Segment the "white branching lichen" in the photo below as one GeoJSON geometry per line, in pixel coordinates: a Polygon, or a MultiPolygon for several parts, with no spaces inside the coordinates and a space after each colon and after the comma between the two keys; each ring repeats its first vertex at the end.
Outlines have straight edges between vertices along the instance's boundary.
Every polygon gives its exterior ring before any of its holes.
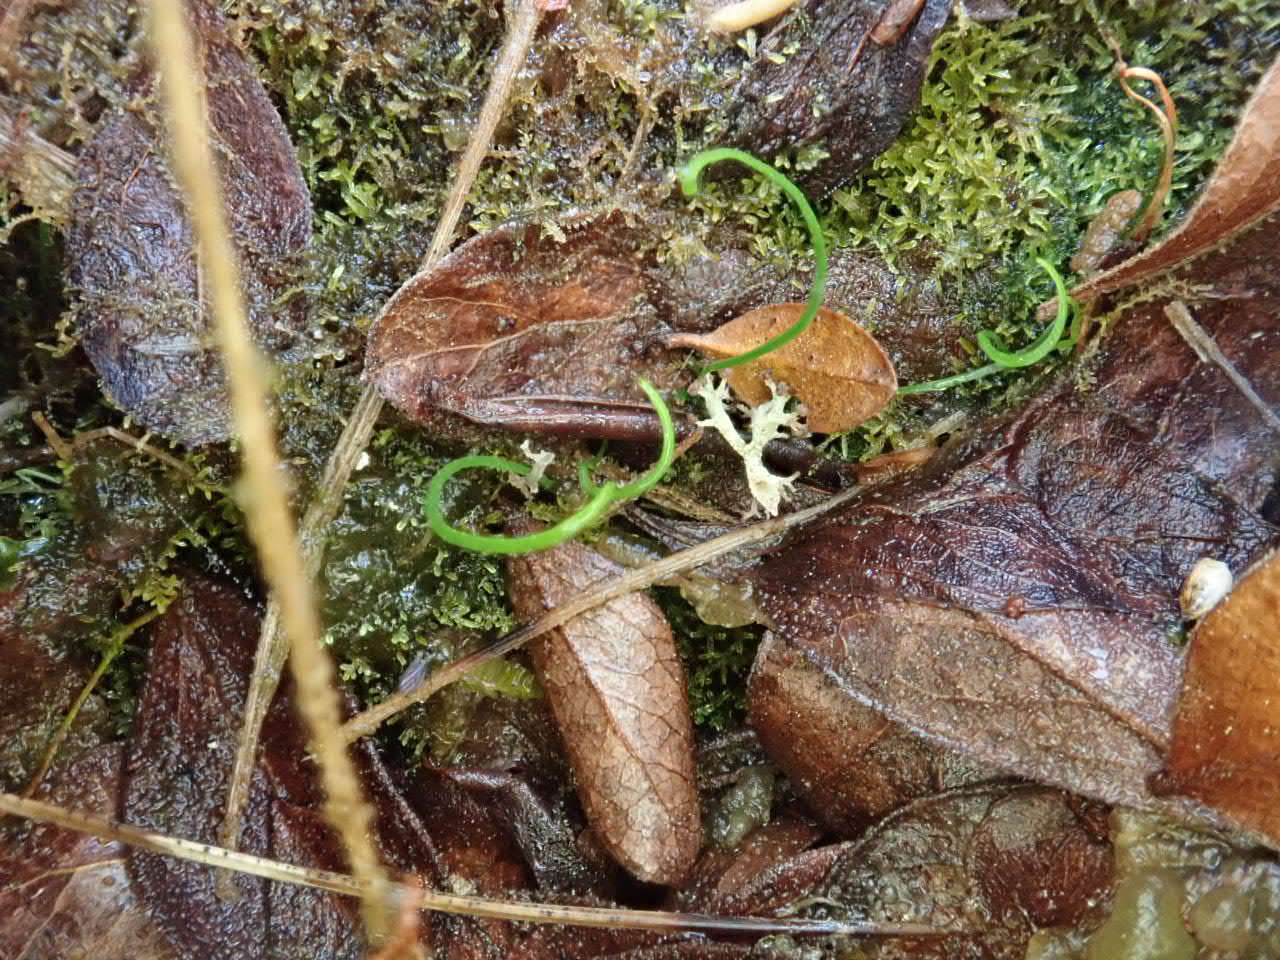
{"type": "Polygon", "coordinates": [[[521,476],[511,473],[509,482],[524,494],[528,500],[537,495],[540,484],[547,468],[555,459],[555,454],[549,451],[532,449],[529,439],[524,439],[520,446],[520,450],[530,459],[532,468],[528,474],[521,476]]]}
{"type": "Polygon", "coordinates": [[[786,411],[789,395],[778,393],[776,385],[770,383],[771,399],[753,408],[740,405],[749,414],[750,438],[744,441],[730,418],[726,405],[729,398],[729,387],[723,380],[706,375],[693,385],[691,393],[705,401],[709,418],[698,422],[700,426],[714,428],[743,459],[748,485],[756,504],[749,516],[761,508],[768,517],[777,515],[780,503],[791,495],[791,487],[799,474],[784,476],[773,474],[764,465],[762,455],[767,442],[785,435],[804,436],[808,433],[797,411],[786,411]]]}

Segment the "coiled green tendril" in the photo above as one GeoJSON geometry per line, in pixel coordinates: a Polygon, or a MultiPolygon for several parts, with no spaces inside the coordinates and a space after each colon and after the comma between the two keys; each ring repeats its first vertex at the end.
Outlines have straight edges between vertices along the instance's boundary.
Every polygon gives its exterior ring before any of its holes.
{"type": "Polygon", "coordinates": [[[898,395],[905,395],[944,390],[957,385],[986,377],[1003,370],[1025,367],[1039,362],[1058,346],[1074,344],[1079,336],[1079,306],[1068,295],[1063,278],[1048,261],[1038,257],[1034,260],[1050,277],[1056,289],[1058,309],[1055,318],[1033,342],[1021,351],[1009,351],[999,337],[992,331],[982,329],[977,336],[978,345],[991,363],[969,371],[936,380],[913,384],[899,388],[898,395]],[[1074,316],[1069,337],[1063,338],[1069,314],[1074,316]]]}
{"type": "Polygon", "coordinates": [[[697,153],[678,172],[683,193],[691,198],[699,193],[699,175],[706,166],[725,160],[734,160],[763,175],[775,184],[794,202],[806,224],[814,251],[815,269],[810,292],[805,311],[799,320],[782,333],[743,353],[711,363],[700,370],[699,377],[711,371],[727,369],[752,361],[788,343],[804,331],[817,313],[823,302],[828,271],[828,266],[825,237],[815,214],[802,191],[786,176],[765,162],[743,151],[732,148],[716,148],[697,153]]]}
{"type": "Polygon", "coordinates": [[[662,426],[662,446],[658,460],[649,471],[630,484],[620,485],[612,481],[597,486],[590,481],[587,469],[579,472],[582,485],[590,497],[580,509],[555,525],[536,533],[513,537],[476,534],[450,526],[443,515],[442,498],[445,485],[458,472],[469,469],[482,468],[527,475],[532,467],[503,457],[488,455],[465,456],[449,462],[434,475],[428,486],[424,506],[429,525],[436,535],[447,542],[476,552],[498,554],[519,554],[549,549],[575,536],[601,518],[609,506],[616,501],[638,497],[659,483],[675,459],[675,429],[669,409],[661,396],[651,383],[642,378],[637,382],[654,407],[662,426]]]}

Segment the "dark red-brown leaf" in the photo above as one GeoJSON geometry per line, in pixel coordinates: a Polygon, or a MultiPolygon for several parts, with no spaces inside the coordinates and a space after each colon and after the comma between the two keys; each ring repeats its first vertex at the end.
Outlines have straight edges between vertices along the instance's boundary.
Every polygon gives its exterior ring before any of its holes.
{"type": "MultiPolygon", "coordinates": [[[[1028,406],[956,440],[915,473],[874,489],[839,515],[798,533],[758,574],[762,605],[787,641],[799,647],[843,689],[917,731],[1013,772],[1112,802],[1148,804],[1147,776],[1162,766],[1182,664],[1172,638],[1182,626],[1176,598],[1186,574],[1205,552],[1240,570],[1278,539],[1268,498],[1278,478],[1270,427],[1214,366],[1203,364],[1163,318],[1158,300],[1120,319],[1091,391],[1078,391],[1073,371],[1028,406]]],[[[1280,285],[1274,265],[1280,227],[1273,218],[1228,249],[1196,261],[1184,276],[1190,283],[1211,284],[1221,298],[1195,305],[1197,318],[1265,399],[1280,400],[1280,285]]]]}
{"type": "Polygon", "coordinates": [[[1000,773],[961,754],[924,739],[843,692],[831,678],[771,633],[765,634],[750,679],[749,704],[751,723],[772,761],[780,766],[811,812],[839,836],[854,837],[875,820],[910,801],[936,792],[996,777],[1000,773]]]}
{"type": "Polygon", "coordinates": [[[954,935],[924,938],[884,937],[858,944],[868,960],[935,958],[939,960],[1023,960],[1030,935],[1040,928],[1095,923],[1110,890],[1113,871],[1110,845],[1097,839],[1077,816],[1064,794],[1043,788],[1006,786],[961,790],[921,800],[883,820],[860,841],[847,844],[822,881],[810,893],[822,913],[850,919],[926,923],[965,931],[954,935]]]}
{"type": "MultiPolygon", "coordinates": [[[[231,432],[225,378],[201,295],[202,286],[189,221],[166,160],[164,125],[154,112],[152,79],[148,75],[139,82],[138,106],[108,113],[81,153],[66,242],[71,283],[79,290],[75,328],[110,397],[145,426],[187,445],[224,440],[231,432]]],[[[192,0],[189,11],[207,95],[209,118],[233,243],[240,258],[242,286],[255,340],[273,356],[289,349],[304,320],[299,299],[280,307],[275,301],[292,282],[291,273],[310,234],[310,199],[284,126],[252,67],[228,36],[222,15],[206,0],[192,0]]]]}
{"type": "Polygon", "coordinates": [[[664,331],[651,304],[640,231],[628,227],[621,213],[598,219],[571,218],[559,224],[554,235],[541,225],[501,227],[471,240],[431,269],[415,275],[387,302],[370,332],[365,374],[391,403],[415,419],[426,420],[438,408],[515,429],[555,432],[558,427],[605,436],[632,436],[632,422],[650,423],[656,437],[658,424],[635,379],[643,375],[661,387],[674,385],[679,366],[661,344],[664,331]]]}
{"type": "MultiPolygon", "coordinates": [[[[128,958],[132,960],[176,960],[180,956],[165,940],[130,888],[125,870],[124,851],[120,845],[52,826],[34,825],[11,843],[0,843],[0,917],[0,956],[30,960],[65,960],[72,957],[128,958]]],[[[118,816],[122,752],[118,744],[98,749],[55,771],[36,798],[68,808],[110,818],[118,816]]]]}
{"type": "MultiPolygon", "coordinates": [[[[122,819],[143,828],[204,842],[216,841],[259,624],[256,609],[234,589],[192,577],[165,616],[157,623],[136,725],[128,747],[122,819]]],[[[217,896],[213,869],[138,850],[128,852],[130,878],[136,892],[169,939],[184,955],[237,960],[277,955],[364,957],[355,901],[312,890],[240,876],[234,881],[242,897],[232,904],[217,896]]],[[[257,769],[250,791],[240,848],[288,862],[340,871],[346,867],[335,838],[320,812],[321,796],[306,740],[285,690],[268,715],[257,769]]],[[[377,811],[377,828],[383,856],[396,869],[414,871],[436,885],[443,879],[434,845],[369,746],[356,747],[363,784],[377,811]]],[[[442,920],[434,933],[446,937],[450,925],[442,920]]]]}

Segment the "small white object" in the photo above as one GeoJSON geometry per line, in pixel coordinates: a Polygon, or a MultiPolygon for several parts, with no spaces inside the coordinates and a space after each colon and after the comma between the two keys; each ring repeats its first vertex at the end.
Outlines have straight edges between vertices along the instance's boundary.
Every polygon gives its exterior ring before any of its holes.
{"type": "Polygon", "coordinates": [[[1180,595],[1180,604],[1183,616],[1188,620],[1198,620],[1215,607],[1231,590],[1233,583],[1232,573],[1225,563],[1212,558],[1204,557],[1197,562],[1188,575],[1180,595]]]}
{"type": "Polygon", "coordinates": [[[354,464],[353,471],[359,471],[368,467],[371,461],[370,456],[367,451],[362,451],[354,464]]]}
{"type": "Polygon", "coordinates": [[[531,460],[532,468],[529,473],[523,476],[511,475],[508,481],[529,499],[537,495],[541,481],[546,469],[555,460],[555,454],[549,451],[537,450],[532,449],[529,439],[525,439],[520,446],[520,450],[531,460]]]}
{"type": "Polygon", "coordinates": [[[730,396],[726,381],[704,376],[692,386],[691,392],[706,402],[709,418],[698,422],[700,426],[714,428],[722,435],[731,448],[743,458],[749,488],[755,502],[752,513],[759,507],[768,517],[776,516],[782,500],[791,497],[791,486],[799,475],[785,476],[773,474],[764,466],[762,454],[769,441],[786,435],[805,436],[809,434],[798,413],[786,411],[788,396],[777,391],[776,385],[769,381],[772,398],[753,408],[748,408],[750,420],[750,440],[743,441],[725,408],[730,396]]]}

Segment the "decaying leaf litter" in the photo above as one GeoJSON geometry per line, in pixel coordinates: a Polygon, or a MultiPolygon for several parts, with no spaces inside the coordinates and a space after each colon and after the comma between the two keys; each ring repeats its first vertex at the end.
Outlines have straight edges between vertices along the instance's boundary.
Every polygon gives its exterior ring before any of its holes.
{"type": "MultiPolygon", "coordinates": [[[[1266,886],[1266,882],[1264,881],[1260,883],[1260,888],[1262,888],[1266,886]]],[[[1265,485],[1265,481],[1262,481],[1263,485],[1265,485]]],[[[1015,603],[1015,607],[1010,609],[1016,609],[1016,605],[1015,603]]],[[[1263,877],[1266,874],[1262,874],[1263,877]]]]}

